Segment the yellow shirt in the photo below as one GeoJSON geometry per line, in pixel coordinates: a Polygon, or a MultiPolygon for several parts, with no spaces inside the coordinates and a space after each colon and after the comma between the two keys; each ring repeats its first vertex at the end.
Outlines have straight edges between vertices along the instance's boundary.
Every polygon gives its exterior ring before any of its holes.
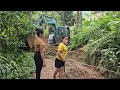
{"type": "MultiPolygon", "coordinates": [[[[58,49],[61,53],[63,58],[65,58],[67,56],[68,50],[67,46],[63,43],[60,43],[58,47],[58,49]]],[[[58,53],[56,57],[56,58],[60,60],[63,60],[59,57],[58,53]]]]}

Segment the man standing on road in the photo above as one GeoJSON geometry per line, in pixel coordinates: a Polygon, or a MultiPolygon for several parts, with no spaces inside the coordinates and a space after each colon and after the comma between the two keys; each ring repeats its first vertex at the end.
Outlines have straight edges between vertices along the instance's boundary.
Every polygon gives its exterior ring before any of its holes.
{"type": "Polygon", "coordinates": [[[39,36],[35,38],[34,43],[35,52],[34,57],[36,68],[36,79],[40,79],[40,78],[42,67],[45,67],[46,66],[45,59],[45,44],[43,40],[41,38],[45,37],[44,36],[43,30],[41,29],[36,29],[37,33],[37,36],[39,36]]]}

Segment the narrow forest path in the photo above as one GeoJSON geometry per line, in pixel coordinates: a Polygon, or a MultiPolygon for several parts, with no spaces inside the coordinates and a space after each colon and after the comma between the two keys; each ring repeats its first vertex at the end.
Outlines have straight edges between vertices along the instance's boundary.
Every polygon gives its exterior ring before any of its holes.
{"type": "MultiPolygon", "coordinates": [[[[95,69],[95,68],[87,66],[86,64],[85,66],[81,59],[83,58],[84,54],[83,54],[80,52],[75,51],[77,52],[71,54],[75,54],[73,55],[70,54],[66,61],[65,72],[63,78],[64,79],[104,79],[104,75],[103,77],[100,72],[95,69]],[[79,57],[79,61],[78,59],[79,57]]],[[[41,79],[53,79],[53,76],[55,69],[54,65],[55,61],[55,55],[48,55],[46,60],[46,64],[47,66],[43,68],[42,72],[41,73],[41,79]]],[[[34,75],[35,77],[35,74],[34,75]]]]}

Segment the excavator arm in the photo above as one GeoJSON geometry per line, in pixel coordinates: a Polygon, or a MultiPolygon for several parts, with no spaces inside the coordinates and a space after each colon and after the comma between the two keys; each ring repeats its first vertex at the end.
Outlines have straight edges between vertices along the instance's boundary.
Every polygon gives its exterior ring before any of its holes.
{"type": "MultiPolygon", "coordinates": [[[[51,40],[49,40],[53,43],[55,43],[55,37],[57,36],[58,28],[57,21],[52,17],[47,16],[43,15],[41,15],[35,22],[34,24],[36,28],[40,28],[44,30],[46,30],[46,26],[50,26],[53,27],[52,30],[51,30],[54,35],[51,35],[49,36],[51,40]]],[[[51,29],[49,29],[48,32],[50,32],[49,30],[51,29]]],[[[49,34],[50,34],[51,33],[49,33],[49,34]]]]}
{"type": "MultiPolygon", "coordinates": [[[[50,41],[50,44],[57,44],[55,43],[59,44],[61,42],[61,38],[66,32],[66,36],[67,34],[69,38],[70,33],[68,28],[68,30],[65,30],[69,27],[63,26],[58,26],[57,21],[52,17],[47,16],[43,15],[41,15],[35,22],[34,24],[36,28],[40,28],[44,30],[46,30],[46,26],[52,26],[53,27],[52,30],[52,34],[49,33],[49,38],[48,41],[50,41]]],[[[49,30],[47,31],[49,32],[49,30]]]]}

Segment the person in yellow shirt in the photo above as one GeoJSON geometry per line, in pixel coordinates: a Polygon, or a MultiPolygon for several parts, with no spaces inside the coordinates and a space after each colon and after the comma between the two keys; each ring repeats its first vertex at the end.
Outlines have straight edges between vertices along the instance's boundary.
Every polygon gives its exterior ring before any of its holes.
{"type": "Polygon", "coordinates": [[[54,73],[53,78],[56,79],[56,75],[58,74],[59,71],[59,78],[60,80],[63,75],[63,72],[65,63],[65,59],[67,55],[68,51],[67,45],[68,43],[68,37],[67,36],[63,36],[62,38],[62,42],[60,43],[58,47],[56,59],[55,58],[55,63],[56,71],[54,73]]]}

